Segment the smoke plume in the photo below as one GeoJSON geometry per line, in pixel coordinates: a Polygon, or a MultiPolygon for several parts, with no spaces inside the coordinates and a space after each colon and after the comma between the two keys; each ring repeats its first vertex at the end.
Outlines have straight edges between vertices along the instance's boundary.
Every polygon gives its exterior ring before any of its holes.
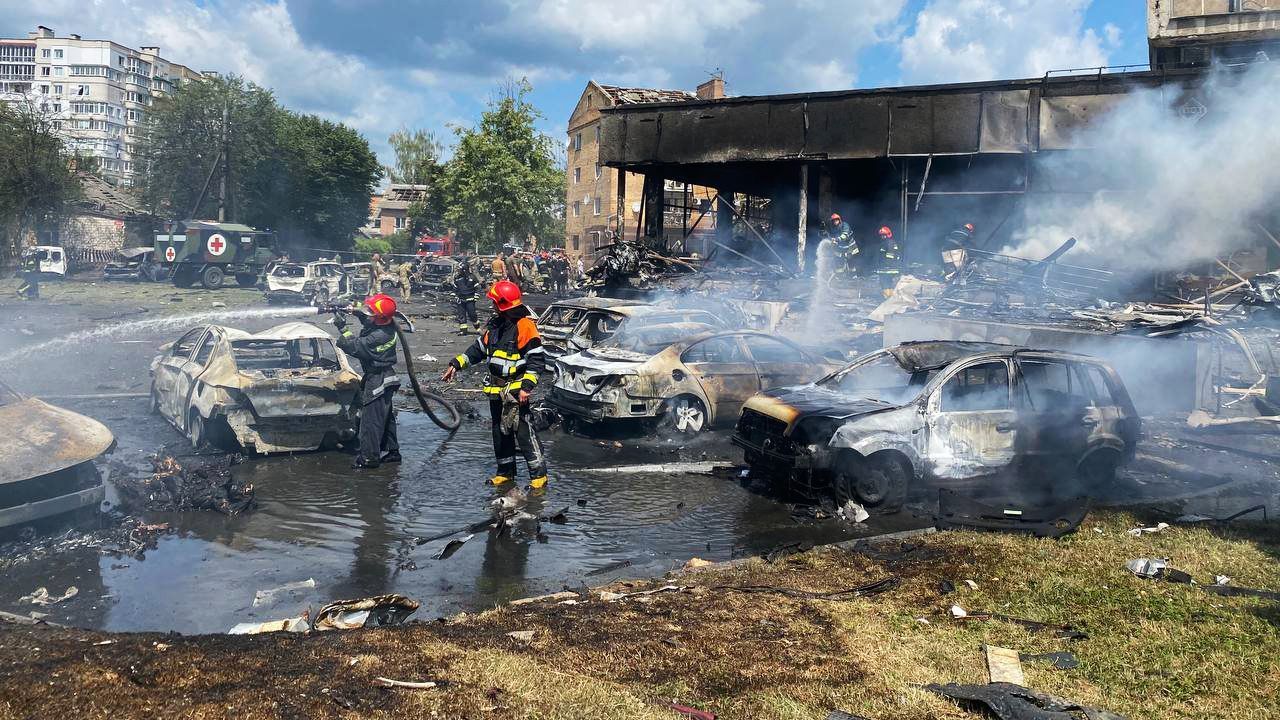
{"type": "Polygon", "coordinates": [[[1004,253],[1041,259],[1072,235],[1081,242],[1073,255],[1088,254],[1092,260],[1130,271],[1177,270],[1266,240],[1257,227],[1260,222],[1275,234],[1276,206],[1280,191],[1280,126],[1275,119],[1280,102],[1280,63],[1260,62],[1246,70],[1219,69],[1200,87],[1181,90],[1172,86],[1130,94],[1096,124],[1073,137],[1073,144],[1089,151],[1041,154],[1040,191],[1049,183],[1055,191],[1081,181],[1091,190],[1107,187],[1121,192],[1027,195],[1026,218],[1004,253]]]}

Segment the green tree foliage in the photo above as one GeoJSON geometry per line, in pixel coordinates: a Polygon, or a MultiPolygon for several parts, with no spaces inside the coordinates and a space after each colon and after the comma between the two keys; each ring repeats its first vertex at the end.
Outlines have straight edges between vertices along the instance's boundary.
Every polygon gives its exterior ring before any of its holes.
{"type": "Polygon", "coordinates": [[[157,214],[178,220],[217,218],[219,174],[214,173],[204,199],[196,204],[216,165],[223,142],[225,107],[229,168],[227,220],[278,230],[285,245],[349,249],[354,233],[367,219],[369,198],[383,172],[366,140],[352,129],[312,116],[301,115],[281,108],[269,91],[231,75],[190,82],[156,103],[148,116],[139,145],[142,168],[139,182],[145,204],[157,214]]]}
{"type": "Polygon", "coordinates": [[[22,240],[29,232],[53,226],[65,214],[70,204],[80,196],[80,187],[71,168],[73,163],[62,142],[54,133],[51,118],[30,102],[23,101],[13,104],[0,102],[0,264],[6,263],[15,255],[22,240]]]}
{"type": "Polygon", "coordinates": [[[529,232],[543,238],[552,238],[558,223],[562,223],[564,195],[564,172],[556,163],[557,153],[555,141],[535,129],[535,122],[543,116],[526,98],[532,89],[526,80],[505,86],[482,115],[479,124],[472,128],[456,128],[457,143],[454,155],[444,168],[432,192],[438,199],[444,225],[457,228],[464,239],[478,241],[482,249],[492,249],[507,241],[521,242],[529,232]]]}
{"type": "Polygon", "coordinates": [[[386,255],[392,252],[392,245],[387,238],[366,238],[362,237],[355,240],[354,249],[358,254],[371,255],[375,253],[386,255]]]}
{"type": "Polygon", "coordinates": [[[442,166],[440,160],[442,149],[434,134],[425,130],[410,130],[406,128],[393,132],[387,140],[395,155],[395,164],[385,168],[387,176],[392,183],[431,185],[435,180],[442,166]]]}

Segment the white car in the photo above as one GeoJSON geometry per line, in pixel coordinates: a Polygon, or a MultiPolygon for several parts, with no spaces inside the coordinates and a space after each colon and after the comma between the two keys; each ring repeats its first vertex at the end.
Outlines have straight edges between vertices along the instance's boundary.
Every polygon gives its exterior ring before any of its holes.
{"type": "Polygon", "coordinates": [[[352,285],[351,277],[340,263],[329,261],[321,261],[303,264],[287,263],[276,264],[267,274],[265,295],[268,303],[303,303],[319,305],[351,295],[352,285]]]}
{"type": "Polygon", "coordinates": [[[33,256],[38,259],[38,271],[43,275],[62,277],[66,275],[68,267],[67,257],[63,248],[56,246],[34,246],[24,250],[22,256],[24,260],[33,256]]]}
{"type": "Polygon", "coordinates": [[[329,334],[315,325],[292,321],[254,335],[231,327],[211,325],[194,328],[169,345],[152,362],[151,408],[185,434],[196,448],[206,444],[222,446],[237,444],[249,454],[313,450],[353,435],[360,378],[329,334]]]}

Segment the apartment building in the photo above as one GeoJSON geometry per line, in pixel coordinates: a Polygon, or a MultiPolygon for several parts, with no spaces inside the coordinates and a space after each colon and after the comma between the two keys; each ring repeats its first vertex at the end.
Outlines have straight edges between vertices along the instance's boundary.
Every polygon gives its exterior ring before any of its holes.
{"type": "Polygon", "coordinates": [[[1280,3],[1272,0],[1148,0],[1148,37],[1151,66],[1156,69],[1199,67],[1215,64],[1236,64],[1280,59],[1280,3]]]}
{"type": "Polygon", "coordinates": [[[53,29],[41,25],[25,39],[0,39],[0,99],[11,102],[28,100],[49,114],[73,151],[98,159],[103,176],[120,185],[133,185],[135,145],[140,126],[155,99],[173,91],[180,84],[200,77],[199,73],[160,57],[160,47],[146,46],[136,50],[108,40],[86,40],[75,34],[57,38],[53,29]]]}
{"type": "MultiPolygon", "coordinates": [[[[698,87],[696,94],[680,90],[662,90],[604,85],[593,80],[588,82],[568,122],[568,140],[564,246],[570,256],[582,256],[589,265],[598,248],[609,243],[607,232],[622,227],[622,238],[635,239],[643,189],[643,175],[625,172],[624,198],[620,208],[617,195],[619,171],[603,166],[599,159],[601,109],[623,105],[664,102],[680,102],[698,99],[716,99],[724,97],[724,81],[717,77],[698,87]]],[[[712,189],[669,182],[665,190],[664,233],[670,240],[683,239],[686,218],[691,214],[695,217],[703,208],[710,210],[715,193],[712,189]]],[[[715,212],[710,211],[698,226],[697,231],[708,232],[714,229],[715,212]]]]}
{"type": "Polygon", "coordinates": [[[390,183],[385,193],[372,196],[370,216],[365,228],[371,231],[371,235],[385,237],[408,228],[408,210],[414,203],[426,201],[429,193],[429,185],[390,183]]]}

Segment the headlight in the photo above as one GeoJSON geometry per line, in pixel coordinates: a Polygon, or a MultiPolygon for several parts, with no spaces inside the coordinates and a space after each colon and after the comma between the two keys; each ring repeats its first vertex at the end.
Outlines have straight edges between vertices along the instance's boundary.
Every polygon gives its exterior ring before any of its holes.
{"type": "Polygon", "coordinates": [[[791,438],[800,445],[809,444],[826,445],[840,425],[841,421],[826,417],[813,417],[800,420],[793,432],[791,438]]]}

